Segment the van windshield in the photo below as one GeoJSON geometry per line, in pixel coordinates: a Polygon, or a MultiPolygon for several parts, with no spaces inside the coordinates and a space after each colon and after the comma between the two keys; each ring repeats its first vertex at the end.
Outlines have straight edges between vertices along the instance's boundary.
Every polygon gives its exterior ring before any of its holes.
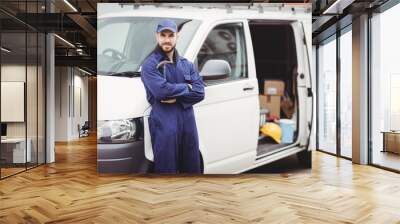
{"type": "MultiPolygon", "coordinates": [[[[158,22],[166,18],[146,17],[121,17],[116,18],[108,18],[98,20],[98,35],[97,64],[98,75],[118,75],[126,73],[133,73],[140,76],[139,69],[144,60],[156,46],[156,41],[155,32],[158,22]]],[[[176,22],[179,31],[179,35],[176,47],[179,53],[183,56],[195,32],[200,25],[200,21],[196,20],[170,18],[176,22]]]]}

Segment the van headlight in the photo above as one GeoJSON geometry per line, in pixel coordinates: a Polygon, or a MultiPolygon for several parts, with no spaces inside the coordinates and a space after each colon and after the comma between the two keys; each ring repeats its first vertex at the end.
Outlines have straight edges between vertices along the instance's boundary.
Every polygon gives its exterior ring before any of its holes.
{"type": "Polygon", "coordinates": [[[107,121],[98,121],[97,126],[97,143],[100,144],[126,143],[136,141],[143,139],[143,122],[141,118],[136,118],[132,119],[113,120],[107,121]]]}

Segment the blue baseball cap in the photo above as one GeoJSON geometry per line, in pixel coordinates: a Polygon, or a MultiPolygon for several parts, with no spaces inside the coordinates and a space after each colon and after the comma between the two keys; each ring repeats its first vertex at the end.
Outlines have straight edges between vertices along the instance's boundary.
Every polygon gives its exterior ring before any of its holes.
{"type": "Polygon", "coordinates": [[[177,26],[175,22],[173,20],[169,19],[165,19],[161,21],[158,24],[156,32],[161,32],[165,30],[169,30],[175,33],[176,31],[177,33],[177,26]]]}

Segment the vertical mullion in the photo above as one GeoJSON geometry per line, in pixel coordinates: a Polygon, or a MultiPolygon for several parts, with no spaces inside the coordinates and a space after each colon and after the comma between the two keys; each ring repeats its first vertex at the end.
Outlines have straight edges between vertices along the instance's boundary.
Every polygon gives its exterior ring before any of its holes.
{"type": "MultiPolygon", "coordinates": [[[[27,150],[28,146],[27,137],[27,130],[28,132],[27,125],[28,124],[27,117],[27,92],[28,86],[27,84],[28,80],[27,76],[28,68],[28,49],[27,51],[28,45],[28,27],[26,23],[25,24],[25,85],[24,92],[25,90],[24,96],[25,94],[24,107],[25,107],[24,110],[25,130],[25,170],[27,170],[27,150]]],[[[27,21],[27,0],[25,0],[25,21],[27,21]]]]}
{"type": "Polygon", "coordinates": [[[367,58],[367,67],[368,65],[367,74],[367,83],[368,87],[367,104],[368,111],[367,112],[367,121],[368,119],[367,126],[367,137],[368,145],[367,143],[368,152],[367,161],[368,159],[368,164],[373,164],[372,139],[372,90],[373,92],[371,83],[372,77],[372,65],[371,61],[372,53],[372,27],[371,23],[372,17],[372,12],[368,10],[367,31],[367,45],[368,49],[367,58]]]}
{"type": "MultiPolygon", "coordinates": [[[[38,138],[39,132],[39,89],[39,84],[38,86],[39,80],[38,81],[39,75],[39,70],[38,72],[39,61],[39,30],[37,30],[36,33],[36,60],[36,97],[36,133],[36,166],[40,165],[39,164],[39,136],[38,138]]],[[[39,11],[38,4],[39,6],[39,1],[37,0],[36,3],[36,10],[37,16],[39,15],[39,11]]]]}
{"type": "Polygon", "coordinates": [[[74,120],[75,116],[75,74],[74,67],[71,67],[72,71],[72,76],[71,74],[72,81],[72,85],[71,89],[72,99],[71,97],[72,103],[72,116],[74,120]]]}
{"type": "MultiPolygon", "coordinates": [[[[44,34],[44,57],[43,55],[44,61],[44,69],[42,69],[42,77],[44,72],[44,133],[43,137],[44,141],[44,164],[47,163],[47,116],[47,81],[48,77],[47,76],[48,72],[47,65],[47,47],[48,39],[47,41],[48,35],[47,31],[45,31],[44,34]]],[[[45,12],[47,15],[48,11],[48,6],[50,4],[46,1],[44,2],[45,8],[45,12]]]]}
{"type": "Polygon", "coordinates": [[[71,105],[70,107],[71,103],[71,73],[70,69],[68,69],[69,68],[71,67],[67,67],[67,68],[68,76],[68,80],[67,78],[68,84],[68,118],[71,117],[71,105]]]}
{"type": "Polygon", "coordinates": [[[319,91],[318,93],[319,89],[319,44],[317,44],[316,47],[316,65],[315,69],[316,73],[316,149],[319,149],[319,91]]]}
{"type": "Polygon", "coordinates": [[[340,90],[341,90],[340,86],[341,82],[341,70],[340,45],[340,41],[341,31],[337,29],[336,36],[336,98],[336,148],[336,152],[337,156],[341,157],[341,113],[340,115],[341,109],[340,105],[341,101],[341,94],[340,90]]]}
{"type": "MultiPolygon", "coordinates": [[[[60,102],[59,105],[59,113],[61,119],[62,115],[62,77],[65,76],[63,72],[61,71],[59,76],[58,77],[59,83],[58,81],[59,87],[59,99],[60,97],[59,102],[60,102]]],[[[67,70],[68,72],[68,67],[67,70]]]]}

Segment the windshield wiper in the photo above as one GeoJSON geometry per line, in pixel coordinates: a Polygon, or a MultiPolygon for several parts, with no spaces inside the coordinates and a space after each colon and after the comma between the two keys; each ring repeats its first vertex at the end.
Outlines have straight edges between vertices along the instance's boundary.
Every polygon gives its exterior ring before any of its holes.
{"type": "Polygon", "coordinates": [[[112,76],[123,77],[127,77],[131,78],[136,77],[140,77],[141,73],[142,72],[134,71],[124,71],[126,72],[113,73],[109,74],[112,76]]]}

